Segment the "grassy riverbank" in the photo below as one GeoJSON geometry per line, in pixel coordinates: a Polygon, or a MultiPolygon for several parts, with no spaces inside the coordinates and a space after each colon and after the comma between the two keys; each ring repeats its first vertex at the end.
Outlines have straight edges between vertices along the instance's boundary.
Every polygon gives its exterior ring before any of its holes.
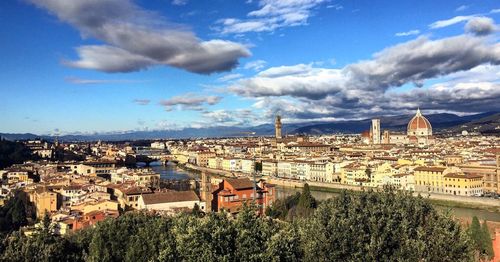
{"type": "MultiPolygon", "coordinates": [[[[471,209],[484,210],[492,212],[500,213],[500,207],[471,203],[455,201],[436,199],[427,198],[427,197],[423,195],[421,196],[425,198],[433,204],[437,206],[452,208],[467,208],[471,209]]],[[[334,188],[314,186],[310,186],[310,190],[313,191],[330,193],[334,193],[338,194],[347,189],[334,188]]],[[[349,192],[354,194],[359,193],[359,191],[353,190],[348,190],[349,192]]],[[[292,188],[301,188],[295,186],[292,188]]]]}
{"type": "Polygon", "coordinates": [[[427,199],[433,204],[439,206],[453,208],[467,208],[471,209],[484,210],[492,212],[500,213],[500,207],[489,206],[485,205],[481,205],[469,203],[460,202],[456,201],[443,200],[435,199],[427,199]]]}

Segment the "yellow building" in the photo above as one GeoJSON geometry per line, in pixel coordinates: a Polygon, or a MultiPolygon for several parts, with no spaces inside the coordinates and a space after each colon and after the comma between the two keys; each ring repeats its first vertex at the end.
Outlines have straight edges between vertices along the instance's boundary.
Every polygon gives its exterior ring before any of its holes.
{"type": "Polygon", "coordinates": [[[222,159],[222,169],[226,171],[237,171],[239,170],[238,159],[227,158],[223,158],[225,159],[222,159]]]}
{"type": "Polygon", "coordinates": [[[409,165],[413,164],[413,161],[406,159],[398,159],[397,162],[398,165],[409,165]]]}
{"type": "Polygon", "coordinates": [[[75,205],[70,208],[73,210],[78,210],[83,212],[81,213],[88,213],[96,211],[108,211],[106,210],[118,211],[119,204],[117,201],[111,200],[101,200],[99,201],[85,202],[78,205],[75,205]]]}
{"type": "Polygon", "coordinates": [[[54,212],[58,210],[58,200],[57,193],[43,189],[34,192],[34,202],[36,209],[36,213],[38,218],[42,218],[47,212],[54,212]]]}
{"type": "Polygon", "coordinates": [[[31,183],[33,182],[32,179],[29,179],[29,171],[23,170],[19,170],[15,169],[17,170],[9,170],[7,173],[7,180],[9,184],[17,183],[22,182],[27,183],[31,183]]]}
{"type": "Polygon", "coordinates": [[[456,195],[468,196],[481,195],[483,192],[483,176],[476,173],[466,172],[464,173],[459,167],[419,167],[414,169],[415,183],[415,187],[416,191],[456,195]]]}
{"type": "Polygon", "coordinates": [[[418,167],[414,169],[415,183],[415,191],[428,192],[444,193],[444,181],[443,177],[445,174],[446,167],[418,167]]]}
{"type": "Polygon", "coordinates": [[[180,153],[178,154],[173,154],[174,159],[180,163],[180,164],[184,164],[188,163],[189,159],[189,155],[188,154],[180,153]]]}
{"type": "Polygon", "coordinates": [[[203,167],[207,167],[208,165],[209,159],[214,157],[217,155],[213,152],[207,151],[200,151],[196,153],[196,165],[203,167]]]}
{"type": "Polygon", "coordinates": [[[479,196],[483,194],[483,187],[482,176],[480,175],[468,173],[451,173],[444,175],[445,191],[446,194],[449,194],[465,196],[479,196]]]}
{"type": "Polygon", "coordinates": [[[222,169],[222,158],[218,157],[210,157],[208,160],[208,167],[212,169],[222,169]]]}
{"type": "Polygon", "coordinates": [[[342,169],[341,176],[341,183],[351,185],[363,185],[363,183],[365,183],[369,181],[368,173],[367,170],[367,166],[358,164],[357,163],[353,163],[347,166],[346,166],[342,169]]]}
{"type": "Polygon", "coordinates": [[[263,160],[262,163],[262,174],[265,175],[272,176],[276,176],[278,170],[277,168],[278,162],[274,160],[268,159],[270,160],[263,160]]]}
{"type": "Polygon", "coordinates": [[[381,187],[385,184],[391,183],[390,182],[390,181],[393,175],[393,170],[392,165],[386,162],[386,163],[381,164],[371,170],[370,178],[370,182],[369,186],[376,187],[381,187]]]}
{"type": "Polygon", "coordinates": [[[458,166],[466,173],[471,173],[481,175],[483,180],[483,190],[486,192],[491,192],[500,193],[500,168],[493,166],[489,165],[469,164],[465,164],[458,166]]]}

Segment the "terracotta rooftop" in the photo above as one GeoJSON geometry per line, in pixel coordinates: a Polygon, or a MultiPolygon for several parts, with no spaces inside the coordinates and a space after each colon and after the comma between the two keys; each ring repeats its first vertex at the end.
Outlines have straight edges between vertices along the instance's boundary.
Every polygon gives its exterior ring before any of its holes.
{"type": "Polygon", "coordinates": [[[418,167],[413,170],[415,171],[432,172],[442,172],[447,169],[445,168],[447,167],[418,167]]]}
{"type": "Polygon", "coordinates": [[[175,202],[195,201],[199,201],[198,197],[194,191],[167,191],[169,192],[164,192],[158,193],[141,195],[145,204],[149,205],[150,204],[170,203],[175,202]]]}
{"type": "Polygon", "coordinates": [[[467,179],[482,178],[482,176],[478,174],[468,173],[460,174],[454,173],[451,173],[447,174],[443,177],[454,178],[462,178],[467,179]]]}
{"type": "Polygon", "coordinates": [[[225,179],[226,182],[230,184],[233,188],[238,190],[245,189],[253,188],[254,185],[253,182],[246,178],[241,178],[243,179],[225,179]]]}

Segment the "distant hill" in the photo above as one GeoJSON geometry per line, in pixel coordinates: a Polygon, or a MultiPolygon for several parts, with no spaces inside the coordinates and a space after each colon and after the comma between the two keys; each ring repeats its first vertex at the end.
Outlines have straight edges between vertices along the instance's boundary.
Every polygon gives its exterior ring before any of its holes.
{"type": "MultiPolygon", "coordinates": [[[[255,135],[266,136],[274,134],[274,124],[265,124],[263,125],[248,127],[230,127],[222,126],[203,128],[186,128],[178,130],[135,131],[120,133],[105,133],[85,135],[65,135],[57,138],[62,141],[93,141],[100,140],[109,141],[132,140],[155,139],[170,139],[204,137],[226,137],[247,136],[249,132],[255,132],[255,135]]],[[[500,117],[500,112],[489,112],[478,114],[465,116],[461,116],[445,113],[425,115],[431,123],[434,131],[451,132],[460,132],[463,130],[474,131],[474,130],[486,133],[500,133],[500,130],[494,128],[499,127],[500,117]]],[[[339,133],[359,133],[370,128],[371,123],[371,119],[365,119],[363,120],[341,121],[312,123],[308,122],[304,123],[284,124],[282,134],[309,134],[313,135],[339,133]]],[[[381,128],[396,131],[405,131],[407,124],[414,115],[400,115],[398,116],[386,116],[380,117],[381,123],[381,128]]],[[[10,140],[19,140],[40,138],[45,139],[52,140],[55,138],[50,136],[41,136],[29,133],[23,134],[0,134],[4,138],[10,140]]]]}
{"type": "Polygon", "coordinates": [[[453,127],[447,128],[443,131],[450,132],[461,132],[465,130],[469,132],[474,132],[472,131],[479,132],[485,134],[500,134],[500,112],[486,115],[478,119],[471,119],[471,121],[466,122],[453,127]]]}
{"type": "MultiPolygon", "coordinates": [[[[463,116],[459,116],[454,114],[444,113],[426,115],[426,117],[430,122],[434,131],[444,131],[448,132],[459,131],[458,127],[465,125],[470,128],[473,125],[483,123],[483,131],[491,130],[494,125],[495,121],[498,121],[500,113],[496,112],[489,112],[479,114],[463,116]]],[[[371,119],[364,119],[366,120],[352,121],[340,121],[320,124],[308,125],[301,127],[295,130],[295,133],[312,134],[343,133],[360,133],[366,130],[369,130],[371,123],[371,119]]],[[[396,131],[405,131],[408,123],[414,115],[402,115],[398,116],[390,116],[380,117],[381,125],[381,129],[386,129],[396,131]]]]}

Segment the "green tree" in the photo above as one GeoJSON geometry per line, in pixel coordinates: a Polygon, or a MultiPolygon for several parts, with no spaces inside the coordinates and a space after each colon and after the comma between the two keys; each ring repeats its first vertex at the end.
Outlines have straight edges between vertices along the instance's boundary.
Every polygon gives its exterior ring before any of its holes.
{"type": "Polygon", "coordinates": [[[311,209],[312,208],[316,208],[316,201],[314,197],[311,194],[309,186],[307,183],[305,183],[301,194],[299,200],[298,205],[299,207],[311,209]]]}
{"type": "Polygon", "coordinates": [[[473,249],[476,251],[478,256],[482,256],[484,253],[484,236],[479,219],[475,216],[473,216],[472,221],[468,229],[468,233],[472,242],[473,249]]]}
{"type": "Polygon", "coordinates": [[[14,232],[5,238],[3,244],[5,247],[0,257],[0,261],[10,261],[8,262],[27,261],[83,261],[82,252],[76,245],[65,238],[53,235],[49,227],[43,224],[42,227],[36,230],[29,236],[25,236],[22,231],[18,231],[14,232]]]}
{"type": "Polygon", "coordinates": [[[172,231],[175,236],[176,247],[180,260],[185,261],[235,261],[236,243],[236,230],[233,224],[228,218],[226,213],[210,213],[205,216],[200,218],[187,214],[183,214],[176,217],[172,231]]]}
{"type": "Polygon", "coordinates": [[[483,237],[482,244],[483,244],[482,249],[485,257],[489,260],[491,260],[494,256],[493,245],[491,235],[489,229],[487,225],[487,221],[485,220],[482,225],[481,232],[482,230],[482,239],[483,237]]]}
{"type": "Polygon", "coordinates": [[[4,168],[9,167],[14,164],[21,164],[29,160],[38,160],[40,156],[32,154],[31,150],[22,143],[9,141],[2,139],[0,142],[0,169],[4,168]]]}
{"type": "Polygon", "coordinates": [[[316,207],[316,202],[315,198],[311,195],[310,189],[308,184],[306,183],[304,186],[301,194],[296,208],[292,210],[292,211],[289,216],[289,217],[293,219],[293,217],[297,216],[298,217],[307,217],[311,215],[316,207]]]}
{"type": "Polygon", "coordinates": [[[283,228],[276,233],[268,240],[265,260],[276,262],[295,261],[301,261],[303,257],[303,251],[302,251],[300,235],[298,229],[297,223],[283,223],[282,226],[283,228]]]}
{"type": "Polygon", "coordinates": [[[466,261],[471,259],[468,237],[458,224],[450,218],[439,213],[425,200],[420,197],[416,198],[405,192],[396,192],[388,190],[384,192],[376,192],[370,191],[357,194],[351,194],[344,191],[336,198],[325,201],[318,208],[312,217],[302,222],[301,231],[305,261],[466,261]]]}
{"type": "Polygon", "coordinates": [[[237,231],[236,244],[237,251],[236,254],[237,258],[242,261],[262,261],[265,256],[267,241],[272,235],[274,224],[272,220],[260,218],[257,213],[257,209],[254,205],[248,206],[245,205],[242,210],[238,215],[235,222],[235,226],[237,231]]]}
{"type": "Polygon", "coordinates": [[[3,207],[0,207],[0,231],[6,233],[16,230],[23,226],[30,224],[32,224],[36,216],[34,207],[29,200],[27,195],[23,190],[18,190],[13,192],[13,196],[9,198],[3,207]]]}
{"type": "Polygon", "coordinates": [[[126,251],[125,261],[135,262],[146,261],[173,261],[178,260],[177,252],[176,251],[175,238],[172,234],[171,229],[173,225],[172,219],[168,217],[152,217],[145,224],[138,229],[136,234],[130,236],[126,251]]]}

